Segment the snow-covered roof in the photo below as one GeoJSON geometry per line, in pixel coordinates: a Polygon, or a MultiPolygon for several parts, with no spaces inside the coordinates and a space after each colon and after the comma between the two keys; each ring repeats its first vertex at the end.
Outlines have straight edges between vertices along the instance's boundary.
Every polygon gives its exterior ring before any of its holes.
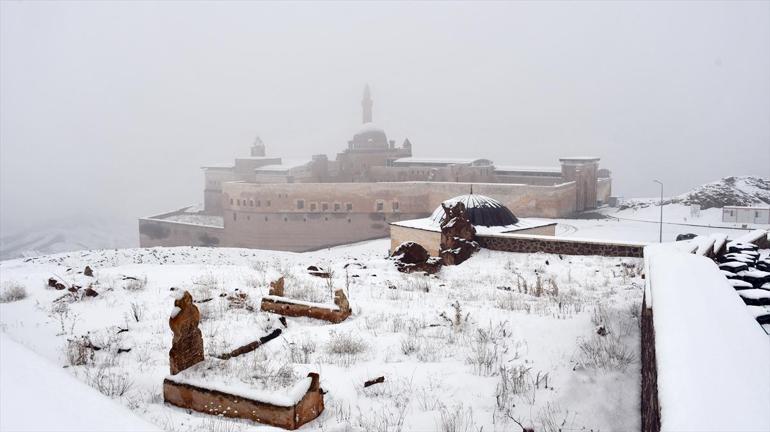
{"type": "Polygon", "coordinates": [[[600,159],[599,157],[591,156],[576,156],[574,157],[565,157],[559,158],[560,162],[575,161],[599,161],[600,159]]]}
{"type": "MultiPolygon", "coordinates": [[[[518,222],[518,218],[505,206],[498,200],[482,195],[472,194],[458,196],[447,200],[442,203],[447,206],[453,205],[461,201],[465,206],[468,217],[474,226],[505,226],[514,225],[518,222]]],[[[434,211],[430,218],[437,227],[446,215],[441,205],[434,210],[434,211]]]]}
{"type": "MultiPolygon", "coordinates": [[[[487,159],[479,158],[430,158],[408,157],[400,158],[393,161],[394,166],[426,165],[471,165],[477,162],[483,161],[487,161],[487,159]]],[[[491,161],[489,161],[490,165],[491,161]]]]}
{"type": "Polygon", "coordinates": [[[266,165],[261,167],[255,168],[255,172],[259,173],[262,172],[285,172],[290,170],[296,168],[302,167],[308,165],[311,161],[311,159],[283,159],[281,164],[276,164],[266,165]]]}
{"type": "Polygon", "coordinates": [[[503,165],[503,166],[495,165],[495,172],[511,172],[532,173],[536,173],[561,174],[561,167],[554,167],[520,166],[503,165]]]}
{"type": "Polygon", "coordinates": [[[213,163],[215,164],[210,164],[200,167],[203,169],[233,169],[235,164],[231,163],[213,163]]]}
{"type": "MultiPolygon", "coordinates": [[[[521,230],[541,227],[557,224],[551,220],[539,219],[529,219],[518,219],[518,223],[500,226],[474,226],[477,234],[482,235],[509,233],[521,230]]],[[[394,222],[390,224],[398,226],[436,232],[441,232],[440,226],[434,222],[432,217],[417,219],[394,222]]]]}
{"type": "Polygon", "coordinates": [[[737,209],[758,210],[770,210],[770,206],[759,205],[753,206],[737,206],[727,205],[722,208],[725,209],[737,209]]]}

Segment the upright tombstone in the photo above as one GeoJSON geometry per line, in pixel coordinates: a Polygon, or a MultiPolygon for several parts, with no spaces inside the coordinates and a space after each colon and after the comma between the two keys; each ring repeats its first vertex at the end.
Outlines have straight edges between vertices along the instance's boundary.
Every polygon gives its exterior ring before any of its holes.
{"type": "Polygon", "coordinates": [[[479,249],[478,243],[474,240],[476,231],[473,225],[467,215],[465,205],[459,201],[454,204],[450,205],[441,204],[444,211],[445,215],[441,222],[441,240],[440,244],[439,255],[445,265],[457,265],[465,261],[475,252],[479,249]]]}
{"type": "Polygon", "coordinates": [[[284,296],[284,278],[282,275],[280,278],[274,281],[270,282],[269,287],[269,295],[278,296],[284,296]]]}
{"type": "Polygon", "coordinates": [[[200,313],[197,307],[193,303],[193,299],[189,292],[184,291],[182,295],[175,300],[174,305],[175,307],[169,320],[169,324],[173,334],[172,346],[169,352],[170,366],[170,373],[174,375],[204,360],[204,355],[202,334],[198,326],[200,319],[200,313]]]}

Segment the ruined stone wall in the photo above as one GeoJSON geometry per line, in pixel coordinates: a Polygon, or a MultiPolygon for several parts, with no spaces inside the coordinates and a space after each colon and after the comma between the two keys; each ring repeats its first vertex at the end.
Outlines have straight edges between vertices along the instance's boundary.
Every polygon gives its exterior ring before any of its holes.
{"type": "Polygon", "coordinates": [[[517,234],[495,234],[493,235],[477,235],[477,242],[483,247],[488,249],[512,252],[531,253],[539,252],[569,255],[590,255],[624,257],[643,257],[644,243],[629,243],[593,241],[575,239],[517,234]]]}
{"type": "Polygon", "coordinates": [[[219,227],[207,226],[176,222],[150,218],[139,219],[140,247],[171,246],[225,246],[225,232],[223,228],[219,227]]]}

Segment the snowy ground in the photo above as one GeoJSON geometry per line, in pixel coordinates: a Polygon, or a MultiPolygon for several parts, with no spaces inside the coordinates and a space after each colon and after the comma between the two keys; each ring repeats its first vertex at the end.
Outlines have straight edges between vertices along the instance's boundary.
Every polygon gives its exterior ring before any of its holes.
{"type": "MultiPolygon", "coordinates": [[[[604,219],[554,219],[558,222],[557,229],[557,235],[561,236],[624,241],[636,241],[659,242],[659,232],[660,208],[657,204],[642,208],[631,208],[622,210],[606,207],[599,210],[597,214],[604,216],[604,219]]],[[[698,215],[692,216],[688,205],[675,203],[664,205],[663,218],[663,241],[674,241],[678,234],[694,233],[700,235],[706,235],[719,232],[725,233],[731,238],[737,237],[750,231],[755,228],[769,229],[770,225],[748,224],[744,229],[741,224],[721,222],[722,210],[715,208],[700,211],[698,215]]]]}
{"type": "MultiPolygon", "coordinates": [[[[5,287],[18,283],[26,288],[28,298],[0,305],[0,327],[9,336],[67,373],[104,393],[161,429],[179,431],[209,430],[218,431],[265,430],[273,429],[244,421],[215,418],[162,404],[161,382],[168,373],[168,351],[172,339],[167,320],[173,304],[170,287],[189,289],[196,299],[213,298],[200,306],[206,353],[222,353],[281,327],[274,315],[257,311],[260,297],[267,294],[267,282],[279,274],[287,276],[287,295],[306,301],[330,301],[330,290],[325,281],[305,274],[307,265],[332,266],[334,287],[347,287],[354,315],[338,326],[304,318],[290,318],[282,336],[253,352],[227,361],[218,381],[272,391],[288,387],[310,371],[319,372],[326,395],[326,411],[302,430],[419,431],[519,431],[511,417],[540,431],[574,430],[613,431],[639,429],[639,398],[638,315],[641,299],[640,260],[632,259],[503,253],[484,250],[462,265],[443,269],[436,277],[401,275],[386,258],[388,240],[378,240],[311,253],[300,254],[238,249],[171,248],[86,251],[0,262],[0,279],[5,287]],[[77,283],[93,283],[100,296],[76,301],[56,300],[65,293],[47,288],[45,282],[52,274],[77,283]],[[237,291],[249,294],[245,305],[229,302],[226,296],[237,291]],[[363,381],[385,375],[386,382],[364,389],[363,381]],[[76,273],[87,264],[95,269],[94,279],[76,273]],[[102,350],[81,349],[84,335],[102,350]],[[146,280],[146,285],[121,279],[125,274],[146,280]]],[[[6,392],[4,387],[1,410],[8,416],[6,392]]]]}

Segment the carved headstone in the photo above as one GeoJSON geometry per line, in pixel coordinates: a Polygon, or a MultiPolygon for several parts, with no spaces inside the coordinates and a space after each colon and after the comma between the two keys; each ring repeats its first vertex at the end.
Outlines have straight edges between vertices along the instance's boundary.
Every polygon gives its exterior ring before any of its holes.
{"type": "Polygon", "coordinates": [[[474,239],[476,231],[473,225],[467,215],[465,206],[462,202],[458,202],[452,205],[447,206],[442,203],[445,215],[441,223],[441,238],[439,255],[445,265],[456,265],[461,263],[468,259],[471,255],[479,249],[479,245],[474,239]]]}
{"type": "Polygon", "coordinates": [[[269,295],[278,296],[284,296],[284,278],[283,276],[276,280],[277,281],[270,282],[269,295]]]}
{"type": "Polygon", "coordinates": [[[204,360],[203,341],[201,332],[198,326],[200,319],[200,313],[197,307],[193,304],[193,300],[189,292],[185,291],[182,296],[176,299],[174,305],[175,307],[169,322],[170,327],[173,333],[172,349],[169,351],[170,365],[170,370],[172,375],[176,374],[204,360]]]}
{"type": "Polygon", "coordinates": [[[342,289],[337,289],[334,294],[334,303],[343,311],[350,311],[350,305],[348,300],[342,289]]]}

